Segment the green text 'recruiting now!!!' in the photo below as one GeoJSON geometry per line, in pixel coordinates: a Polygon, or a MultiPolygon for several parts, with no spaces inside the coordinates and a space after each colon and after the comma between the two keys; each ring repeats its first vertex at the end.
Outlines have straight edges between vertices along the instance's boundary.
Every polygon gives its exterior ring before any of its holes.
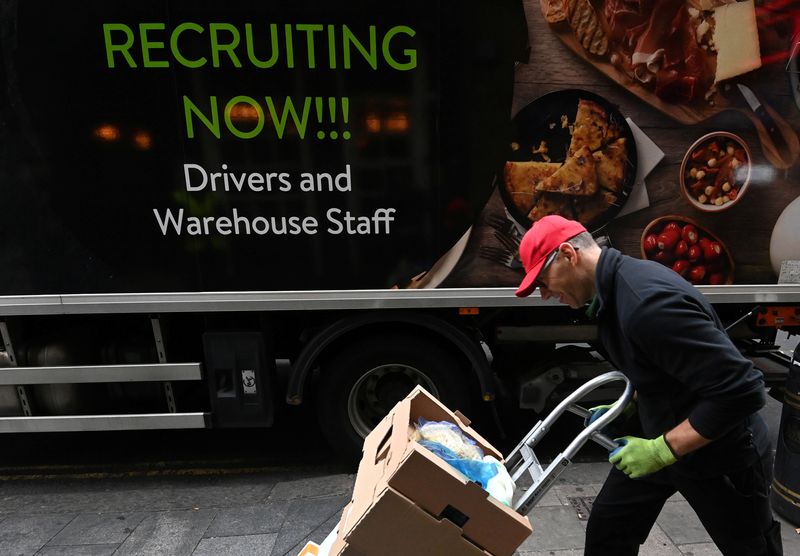
{"type": "Polygon", "coordinates": [[[416,31],[406,25],[394,25],[381,32],[376,25],[371,25],[358,35],[346,24],[271,24],[260,26],[247,23],[240,26],[223,22],[204,25],[191,22],[181,23],[168,30],[166,23],[152,22],[132,26],[121,23],[104,23],[103,29],[107,66],[111,68],[166,68],[176,65],[188,68],[225,67],[241,68],[247,66],[262,69],[278,68],[349,69],[360,63],[376,71],[382,67],[404,72],[417,67],[417,50],[408,46],[416,31]],[[183,44],[202,37],[205,52],[190,54],[183,44]]]}

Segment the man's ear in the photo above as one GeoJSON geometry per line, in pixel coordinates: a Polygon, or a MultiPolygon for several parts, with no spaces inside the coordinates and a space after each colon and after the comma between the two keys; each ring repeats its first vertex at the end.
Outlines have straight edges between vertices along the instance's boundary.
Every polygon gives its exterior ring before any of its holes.
{"type": "Polygon", "coordinates": [[[570,264],[574,266],[577,264],[577,258],[578,254],[574,247],[569,243],[566,242],[561,244],[560,248],[562,256],[566,257],[570,264]]]}

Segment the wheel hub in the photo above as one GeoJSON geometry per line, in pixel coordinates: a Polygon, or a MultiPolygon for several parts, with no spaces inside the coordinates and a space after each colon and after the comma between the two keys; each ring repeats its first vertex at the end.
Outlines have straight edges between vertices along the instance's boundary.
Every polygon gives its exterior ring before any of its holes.
{"type": "Polygon", "coordinates": [[[412,366],[404,364],[386,364],[371,369],[361,376],[351,390],[348,400],[348,416],[353,427],[361,437],[365,437],[391,409],[394,405],[405,397],[416,385],[420,385],[438,398],[438,391],[432,380],[420,370],[412,366]]]}

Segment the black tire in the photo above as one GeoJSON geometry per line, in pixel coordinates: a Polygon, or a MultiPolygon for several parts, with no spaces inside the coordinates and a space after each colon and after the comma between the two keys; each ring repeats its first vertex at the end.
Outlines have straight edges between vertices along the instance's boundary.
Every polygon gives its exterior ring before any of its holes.
{"type": "Polygon", "coordinates": [[[317,387],[316,401],[321,430],[334,449],[350,462],[359,460],[364,438],[396,404],[408,394],[416,384],[420,384],[450,408],[469,415],[471,400],[468,375],[455,357],[431,341],[412,336],[403,335],[370,339],[344,349],[334,357],[322,368],[317,387]]]}

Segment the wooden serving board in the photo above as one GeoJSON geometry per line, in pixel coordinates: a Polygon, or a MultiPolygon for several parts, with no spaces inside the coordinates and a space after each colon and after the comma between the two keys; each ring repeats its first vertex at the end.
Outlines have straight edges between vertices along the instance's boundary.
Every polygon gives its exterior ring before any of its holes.
{"type": "MultiPolygon", "coordinates": [[[[740,112],[751,120],[758,134],[765,157],[777,168],[787,168],[793,165],[800,155],[800,141],[794,129],[777,113],[768,104],[762,103],[775,122],[785,142],[785,147],[778,148],[770,137],[763,123],[737,96],[738,90],[727,97],[719,93],[715,95],[713,105],[702,100],[691,104],[680,104],[665,102],[652,91],[634,80],[610,63],[609,59],[592,55],[586,51],[578,41],[572,29],[567,21],[548,25],[562,43],[583,60],[648,104],[679,123],[690,125],[698,124],[722,112],[733,110],[740,112]]],[[[548,8],[549,0],[540,0],[541,13],[544,18],[548,8]]]]}
{"type": "MultiPolygon", "coordinates": [[[[668,103],[663,101],[653,92],[640,84],[618,69],[606,58],[595,56],[587,52],[579,42],[568,22],[564,21],[556,24],[548,24],[551,29],[564,44],[577,55],[615,82],[624,87],[643,101],[680,123],[691,125],[699,123],[719,113],[732,108],[726,99],[720,99],[724,102],[712,105],[702,101],[691,105],[668,103]]],[[[543,18],[548,10],[549,0],[539,0],[543,18]]]]}

